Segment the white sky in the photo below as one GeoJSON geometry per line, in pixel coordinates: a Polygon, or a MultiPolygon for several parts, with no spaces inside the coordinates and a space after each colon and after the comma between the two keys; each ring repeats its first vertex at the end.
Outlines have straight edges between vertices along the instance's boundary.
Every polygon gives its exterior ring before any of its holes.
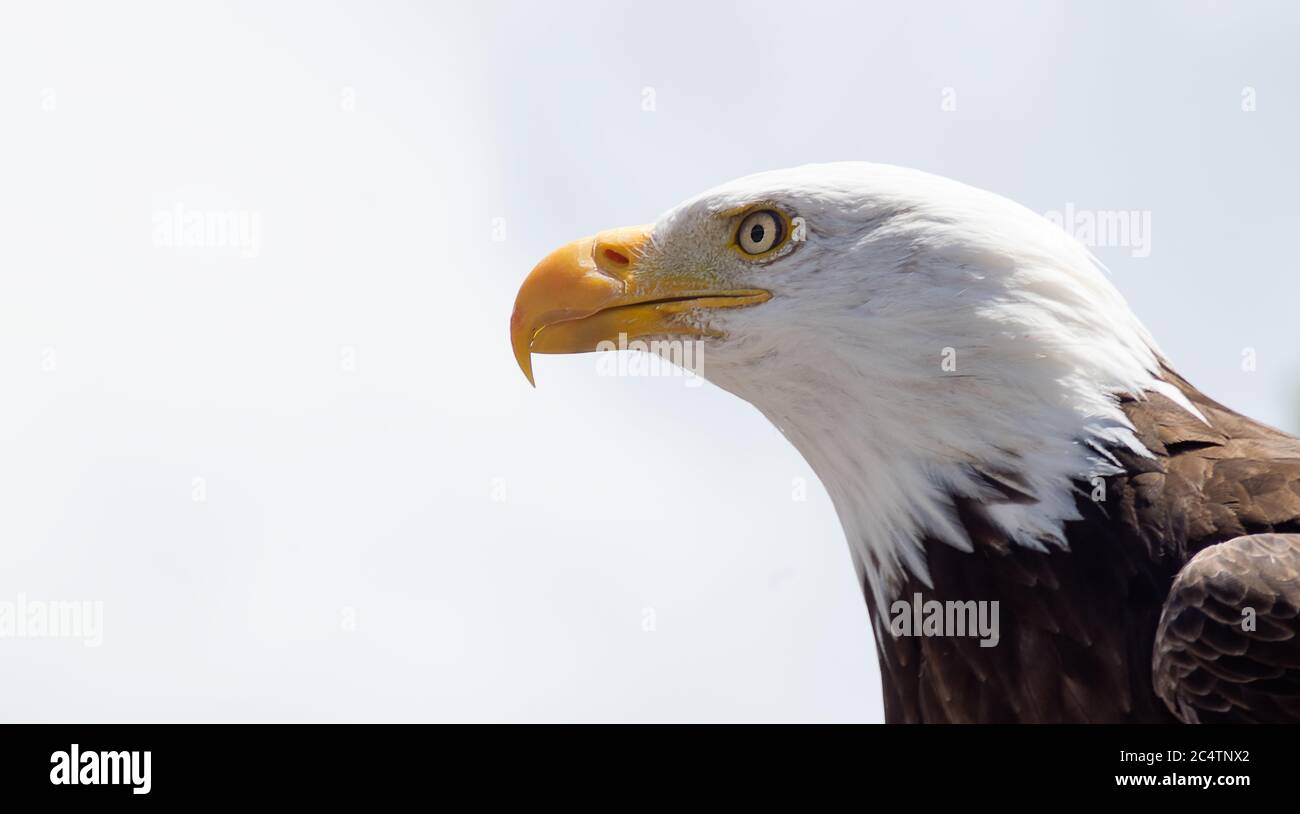
{"type": "Polygon", "coordinates": [[[1180,370],[1212,396],[1269,423],[1300,430],[1300,343],[1296,339],[1300,59],[1294,46],[1300,10],[1282,3],[491,3],[21,3],[0,9],[0,213],[5,257],[0,277],[0,600],[102,601],[102,647],[65,639],[0,638],[1,720],[880,720],[871,634],[836,517],[806,465],[751,407],[710,386],[688,388],[680,378],[599,376],[594,356],[537,358],[538,390],[529,389],[510,356],[506,323],[518,282],[549,248],[605,227],[648,221],[683,198],[741,174],[813,161],[859,159],[911,165],[995,190],[1038,210],[1149,211],[1152,252],[1098,248],[1115,281],[1180,370]],[[165,246],[172,211],[240,214],[258,239],[236,246],[165,246]],[[791,499],[795,478],[808,479],[807,500],[791,499]],[[1244,87],[1254,88],[1257,110],[1242,112],[1244,87]],[[655,111],[642,111],[643,88],[654,88],[655,111]],[[493,218],[505,218],[505,240],[493,241],[493,218]],[[955,91],[956,110],[942,110],[943,88],[955,91]],[[1254,349],[1256,371],[1242,371],[1244,349],[1254,349]]]}

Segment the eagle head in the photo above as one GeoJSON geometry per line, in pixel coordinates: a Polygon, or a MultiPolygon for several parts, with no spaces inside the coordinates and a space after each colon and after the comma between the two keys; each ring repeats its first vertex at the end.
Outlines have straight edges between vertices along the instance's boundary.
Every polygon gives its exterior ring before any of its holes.
{"type": "Polygon", "coordinates": [[[1042,549],[1063,543],[1062,523],[1078,517],[1072,493],[1078,481],[1118,471],[1108,448],[1141,448],[1117,400],[1156,390],[1178,400],[1182,395],[1162,381],[1160,353],[1088,249],[1047,219],[1003,197],[937,176],[897,167],[854,162],[806,166],[743,177],[687,200],[648,225],[610,230],[563,246],[546,257],[522,283],[510,322],[515,359],[532,382],[531,353],[574,353],[621,346],[628,339],[700,342],[701,375],[754,405],[799,449],[828,489],[849,539],[856,564],[883,600],[904,569],[927,579],[922,540],[935,539],[963,549],[971,545],[954,512],[958,499],[987,500],[989,519],[1021,545],[1042,549]]]}

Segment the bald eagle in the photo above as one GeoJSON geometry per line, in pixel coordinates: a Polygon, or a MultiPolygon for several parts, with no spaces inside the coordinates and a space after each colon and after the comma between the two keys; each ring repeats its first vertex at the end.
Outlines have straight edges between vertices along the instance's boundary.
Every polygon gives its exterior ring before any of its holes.
{"type": "Polygon", "coordinates": [[[874,627],[887,721],[894,722],[1300,722],[1300,440],[1233,412],[1199,392],[1173,369],[1087,248],[1049,220],[1000,196],[915,170],[856,162],[809,166],[748,176],[691,198],[648,225],[605,231],[554,250],[522,282],[510,321],[516,361],[532,382],[531,354],[591,352],[619,339],[703,341],[706,378],[756,407],[791,441],[821,479],[841,520],[874,627]],[[1001,630],[993,644],[945,628],[894,624],[914,597],[925,607],[994,606],[1001,630]]]}

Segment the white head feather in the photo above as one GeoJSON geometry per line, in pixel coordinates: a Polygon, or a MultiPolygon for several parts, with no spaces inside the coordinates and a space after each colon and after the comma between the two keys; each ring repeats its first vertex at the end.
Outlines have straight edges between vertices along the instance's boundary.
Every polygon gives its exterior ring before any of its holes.
{"type": "Polygon", "coordinates": [[[764,202],[802,220],[806,234],[775,259],[743,269],[744,285],[772,290],[774,299],[757,307],[708,313],[709,323],[727,336],[707,347],[703,375],[760,409],[806,457],[833,500],[860,571],[881,603],[891,600],[905,569],[928,583],[922,540],[927,536],[968,551],[972,544],[954,514],[954,497],[990,498],[993,490],[983,475],[1010,477],[1035,500],[1028,503],[999,503],[990,516],[1016,544],[1038,549],[1066,545],[1062,524],[1076,518],[1075,483],[1119,471],[1103,449],[1120,445],[1145,454],[1117,401],[1118,394],[1164,393],[1196,413],[1177,390],[1160,380],[1159,351],[1088,250],[1044,217],[999,196],[916,170],[863,163],[836,163],[763,173],[733,181],[681,204],[655,224],[654,246],[681,263],[680,245],[698,245],[719,214],[764,202]]]}

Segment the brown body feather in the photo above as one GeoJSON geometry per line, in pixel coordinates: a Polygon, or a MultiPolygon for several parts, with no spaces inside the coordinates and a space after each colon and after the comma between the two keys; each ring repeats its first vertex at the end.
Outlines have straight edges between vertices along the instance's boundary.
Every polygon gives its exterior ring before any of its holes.
{"type": "MultiPolygon", "coordinates": [[[[985,648],[973,637],[891,637],[887,621],[876,624],[886,717],[889,722],[1133,722],[1296,720],[1300,713],[1300,537],[1274,536],[1266,540],[1247,535],[1300,532],[1300,440],[1246,418],[1206,398],[1171,371],[1166,375],[1208,419],[1208,426],[1162,394],[1121,404],[1153,458],[1111,448],[1125,472],[1105,479],[1103,499],[1093,500],[1094,484],[1078,483],[1077,505],[1082,519],[1067,524],[1068,550],[1035,551],[1010,544],[987,519],[979,502],[960,501],[957,512],[975,547],[969,554],[933,539],[924,542],[933,589],[910,577],[900,595],[942,600],[998,600],[1000,609],[1000,642],[985,648]],[[1253,632],[1237,623],[1248,606],[1259,615],[1253,632]]],[[[1024,499],[1008,481],[1003,492],[1008,501],[1024,499]]]]}

